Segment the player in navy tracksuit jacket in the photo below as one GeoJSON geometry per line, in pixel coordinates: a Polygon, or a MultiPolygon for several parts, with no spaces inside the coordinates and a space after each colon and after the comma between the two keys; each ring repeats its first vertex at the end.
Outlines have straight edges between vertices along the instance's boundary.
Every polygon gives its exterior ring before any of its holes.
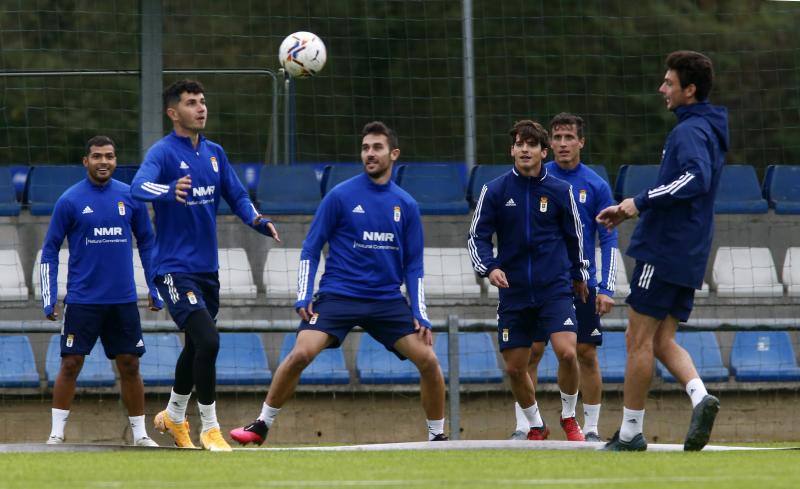
{"type": "Polygon", "coordinates": [[[203,447],[212,450],[231,450],[220,433],[215,410],[215,364],[220,341],[215,322],[219,306],[218,256],[216,216],[220,198],[224,198],[238,217],[258,232],[279,240],[274,225],[255,209],[221,146],[206,139],[200,132],[205,127],[207,112],[203,86],[196,81],[183,80],[173,83],[164,93],[164,107],[173,124],[174,131],[153,145],[149,150],[130,187],[135,199],[152,202],[156,221],[156,244],[155,251],[156,283],[174,321],[185,333],[186,341],[176,366],[175,383],[167,409],[155,417],[156,426],[161,432],[168,431],[179,447],[193,447],[185,420],[185,411],[193,386],[197,388],[198,404],[202,423],[201,440],[203,447]]]}
{"type": "Polygon", "coordinates": [[[411,196],[391,180],[392,168],[400,153],[395,133],[382,122],[370,122],[362,130],[361,157],[365,172],[338,185],[322,200],[303,244],[298,275],[298,292],[295,308],[302,319],[294,348],[277,369],[258,418],[248,426],[231,430],[231,437],[242,444],[263,443],[279,410],[292,395],[303,370],[323,349],[339,347],[353,327],[360,326],[387,349],[402,359],[409,359],[419,368],[422,402],[427,418],[429,440],[439,441],[447,439],[444,433],[444,380],[432,346],[432,337],[425,307],[423,279],[423,230],[417,204],[411,196]],[[322,247],[327,241],[329,253],[317,296],[312,300],[313,286],[322,247]],[[402,283],[406,284],[411,306],[406,301],[399,290],[402,283]]]}
{"type": "Polygon", "coordinates": [[[588,261],[584,256],[581,220],[569,184],[553,177],[541,166],[547,151],[548,132],[540,125],[531,121],[518,121],[511,131],[511,154],[514,159],[514,169],[484,185],[477,203],[469,233],[468,247],[475,270],[499,288],[498,325],[498,339],[514,395],[530,424],[529,439],[546,439],[548,431],[538,414],[533,385],[527,370],[533,343],[538,333],[542,332],[549,337],[560,363],[559,385],[562,392],[562,425],[571,440],[584,440],[575,418],[578,386],[578,366],[576,358],[576,320],[572,290],[583,302],[587,300],[588,261]],[[493,255],[492,236],[497,235],[497,257],[493,255]]]}
{"type": "Polygon", "coordinates": [[[99,336],[108,359],[115,359],[119,371],[122,396],[129,413],[134,443],[139,446],[158,446],[147,436],[144,420],[144,392],[139,370],[139,357],[145,353],[137,301],[133,262],[133,237],[135,237],[150,293],[149,300],[151,310],[158,310],[163,306],[153,282],[152,254],[154,238],[146,206],[130,197],[130,186],[112,178],[116,165],[116,153],[113,141],[106,136],[95,136],[87,142],[83,163],[87,170],[87,178],[67,189],[56,202],[42,249],[40,263],[41,288],[44,313],[51,321],[59,318],[57,306],[59,251],[64,239],[68,238],[69,252],[68,274],[63,327],[61,335],[61,367],[53,389],[52,430],[47,444],[58,444],[64,442],[64,429],[75,390],[76,379],[82,368],[85,356],[90,354],[99,336]]]}
{"type": "Polygon", "coordinates": [[[710,58],[690,50],[670,53],[666,60],[667,71],[659,91],[664,96],[667,108],[675,112],[678,122],[667,138],[656,186],[601,212],[597,221],[611,228],[628,218],[641,214],[627,253],[637,260],[631,283],[632,289],[629,298],[628,350],[622,427],[606,448],[610,450],[643,450],[647,447],[642,432],[645,401],[652,373],[654,354],[685,387],[693,403],[693,415],[684,445],[684,450],[700,450],[708,441],[719,406],[719,400],[708,394],[687,352],[674,341],[679,322],[688,320],[693,306],[694,290],[700,288],[708,259],[713,236],[715,196],[729,143],[728,136],[727,109],[708,104],[707,99],[713,80],[713,68],[710,58]]]}
{"type": "MultiPolygon", "coordinates": [[[[574,303],[577,320],[577,353],[580,372],[580,391],[584,415],[583,431],[587,441],[600,441],[598,425],[602,393],[602,378],[597,357],[597,347],[602,345],[603,331],[599,317],[609,312],[614,304],[613,298],[615,286],[617,245],[617,230],[609,231],[595,222],[595,216],[603,209],[614,204],[609,184],[593,170],[581,162],[581,151],[585,142],[583,134],[583,119],[575,114],[559,113],[550,122],[550,147],[555,160],[543,165],[549,174],[570,184],[583,226],[583,245],[589,264],[589,294],[586,302],[576,299],[574,303]],[[599,236],[602,263],[601,278],[599,283],[596,276],[595,243],[599,236]]],[[[541,330],[534,341],[529,372],[535,384],[538,365],[544,354],[547,337],[541,330]]],[[[525,439],[530,429],[528,422],[517,402],[515,408],[517,427],[512,435],[512,439],[525,439]]]]}

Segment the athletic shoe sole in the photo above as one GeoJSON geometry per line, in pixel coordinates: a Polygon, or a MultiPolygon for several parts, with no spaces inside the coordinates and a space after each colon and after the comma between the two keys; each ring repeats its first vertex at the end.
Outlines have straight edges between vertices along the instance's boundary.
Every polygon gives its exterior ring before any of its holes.
{"type": "Polygon", "coordinates": [[[689,428],[684,445],[684,451],[698,451],[702,450],[709,440],[715,419],[719,411],[720,403],[716,397],[708,395],[695,408],[693,412],[689,428]]]}

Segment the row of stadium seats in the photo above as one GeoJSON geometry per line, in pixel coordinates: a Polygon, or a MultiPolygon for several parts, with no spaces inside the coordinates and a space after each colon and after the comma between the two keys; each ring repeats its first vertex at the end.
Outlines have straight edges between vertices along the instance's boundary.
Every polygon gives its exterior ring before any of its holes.
{"type": "MultiPolygon", "coordinates": [[[[249,164],[233,165],[262,212],[272,215],[299,214],[313,214],[323,196],[337,184],[364,171],[359,163],[339,163],[321,166],[305,164],[286,166],[260,166],[249,164]]],[[[509,170],[510,165],[481,165],[474,167],[467,181],[463,163],[411,163],[398,165],[393,179],[418,201],[422,214],[437,215],[453,215],[466,214],[478,198],[482,185],[509,170]]],[[[723,170],[715,204],[716,213],[751,214],[766,213],[770,206],[779,214],[800,214],[800,166],[773,165],[768,167],[763,183],[759,184],[755,169],[749,165],[726,165],[723,170]]],[[[0,172],[0,215],[19,215],[21,202],[28,205],[32,215],[49,215],[56,200],[66,188],[84,177],[86,171],[81,165],[64,166],[35,166],[30,169],[22,199],[17,198],[10,172],[0,172]]],[[[654,187],[659,165],[621,165],[613,188],[615,198],[619,200],[636,195],[644,189],[654,187]]],[[[136,172],[137,166],[119,166],[114,177],[129,184],[136,172]]],[[[609,182],[607,169],[601,165],[588,165],[609,182]]],[[[231,214],[229,206],[222,201],[219,214],[231,214]]]]}
{"type": "MultiPolygon", "coordinates": [[[[800,373],[790,335],[784,331],[736,332],[729,360],[730,371],[724,366],[716,335],[711,332],[679,332],[676,340],[692,355],[701,378],[710,382],[727,382],[731,373],[741,382],[800,381],[800,373]]],[[[220,333],[220,351],[217,362],[217,382],[221,385],[268,385],[271,381],[272,375],[260,335],[253,333],[220,333]]],[[[355,376],[360,384],[412,384],[419,382],[419,375],[413,363],[401,361],[368,334],[361,334],[355,360],[355,376]]],[[[491,333],[459,333],[459,380],[465,383],[500,383],[504,379],[491,333]]],[[[0,388],[37,388],[41,383],[29,337],[22,335],[0,336],[0,388]]],[[[146,353],[139,361],[145,387],[173,385],[175,364],[182,347],[177,334],[145,334],[146,353]]],[[[300,383],[324,385],[350,384],[350,376],[342,348],[324,350],[302,374],[300,383]]],[[[626,353],[624,333],[606,332],[603,347],[597,349],[604,383],[621,383],[624,379],[626,353]]],[[[112,387],[116,380],[111,364],[98,343],[87,358],[78,380],[79,387],[112,387]]],[[[53,385],[60,366],[60,335],[53,335],[49,341],[44,374],[49,386],[53,385]]],[[[557,381],[558,363],[549,345],[538,368],[539,382],[552,383],[557,381]]],[[[447,333],[436,333],[434,348],[446,379],[449,373],[447,333]]],[[[280,362],[286,357],[294,345],[295,333],[285,334],[280,351],[280,362]]],[[[656,373],[666,382],[676,381],[659,362],[656,373]]]]}
{"type": "MultiPolygon", "coordinates": [[[[787,249],[782,272],[783,284],[780,280],[769,248],[721,247],[716,252],[712,272],[712,285],[718,297],[783,297],[785,287],[788,297],[800,297],[800,246],[787,249]]],[[[424,248],[425,283],[426,297],[433,300],[460,301],[480,299],[485,292],[491,300],[498,297],[497,289],[488,285],[487,279],[477,280],[467,250],[463,248],[424,248]]],[[[223,300],[238,299],[252,300],[257,298],[257,288],[246,252],[241,248],[220,248],[219,255],[220,294],[223,300]]],[[[294,248],[273,248],[269,251],[261,276],[267,299],[290,300],[296,296],[297,269],[301,250],[294,248]]],[[[0,249],[0,301],[22,301],[28,299],[28,291],[19,254],[16,249],[0,249]]],[[[630,291],[629,279],[621,253],[617,249],[616,297],[626,297],[630,291]]],[[[63,300],[66,290],[69,250],[63,247],[59,252],[58,298],[63,300]]],[[[134,268],[138,299],[147,299],[147,290],[144,272],[138,253],[134,253],[134,268]]],[[[31,276],[35,300],[41,299],[39,266],[41,250],[37,254],[31,276]]],[[[325,267],[325,260],[323,255],[316,278],[315,291],[325,267]]],[[[709,297],[709,285],[704,283],[702,290],[697,292],[697,297],[709,297]]],[[[600,249],[595,249],[598,274],[602,268],[600,249]]]]}

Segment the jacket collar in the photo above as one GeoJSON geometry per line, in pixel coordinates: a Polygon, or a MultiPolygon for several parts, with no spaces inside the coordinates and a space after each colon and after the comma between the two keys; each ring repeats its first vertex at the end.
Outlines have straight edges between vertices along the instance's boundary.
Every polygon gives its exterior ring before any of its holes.
{"type": "Polygon", "coordinates": [[[543,163],[541,169],[539,176],[535,177],[526,177],[521,175],[517,170],[515,166],[512,166],[512,173],[518,178],[525,180],[532,180],[537,183],[543,182],[548,175],[547,169],[543,163]]]}

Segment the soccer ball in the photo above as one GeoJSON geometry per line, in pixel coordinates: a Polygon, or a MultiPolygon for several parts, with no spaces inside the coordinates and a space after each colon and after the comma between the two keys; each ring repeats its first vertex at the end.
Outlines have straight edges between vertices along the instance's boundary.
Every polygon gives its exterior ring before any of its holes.
{"type": "Polygon", "coordinates": [[[322,40],[314,34],[309,32],[300,31],[287,36],[281,44],[279,50],[279,56],[280,64],[290,76],[298,78],[310,77],[315,75],[321,71],[326,62],[327,55],[326,48],[322,40]]]}

